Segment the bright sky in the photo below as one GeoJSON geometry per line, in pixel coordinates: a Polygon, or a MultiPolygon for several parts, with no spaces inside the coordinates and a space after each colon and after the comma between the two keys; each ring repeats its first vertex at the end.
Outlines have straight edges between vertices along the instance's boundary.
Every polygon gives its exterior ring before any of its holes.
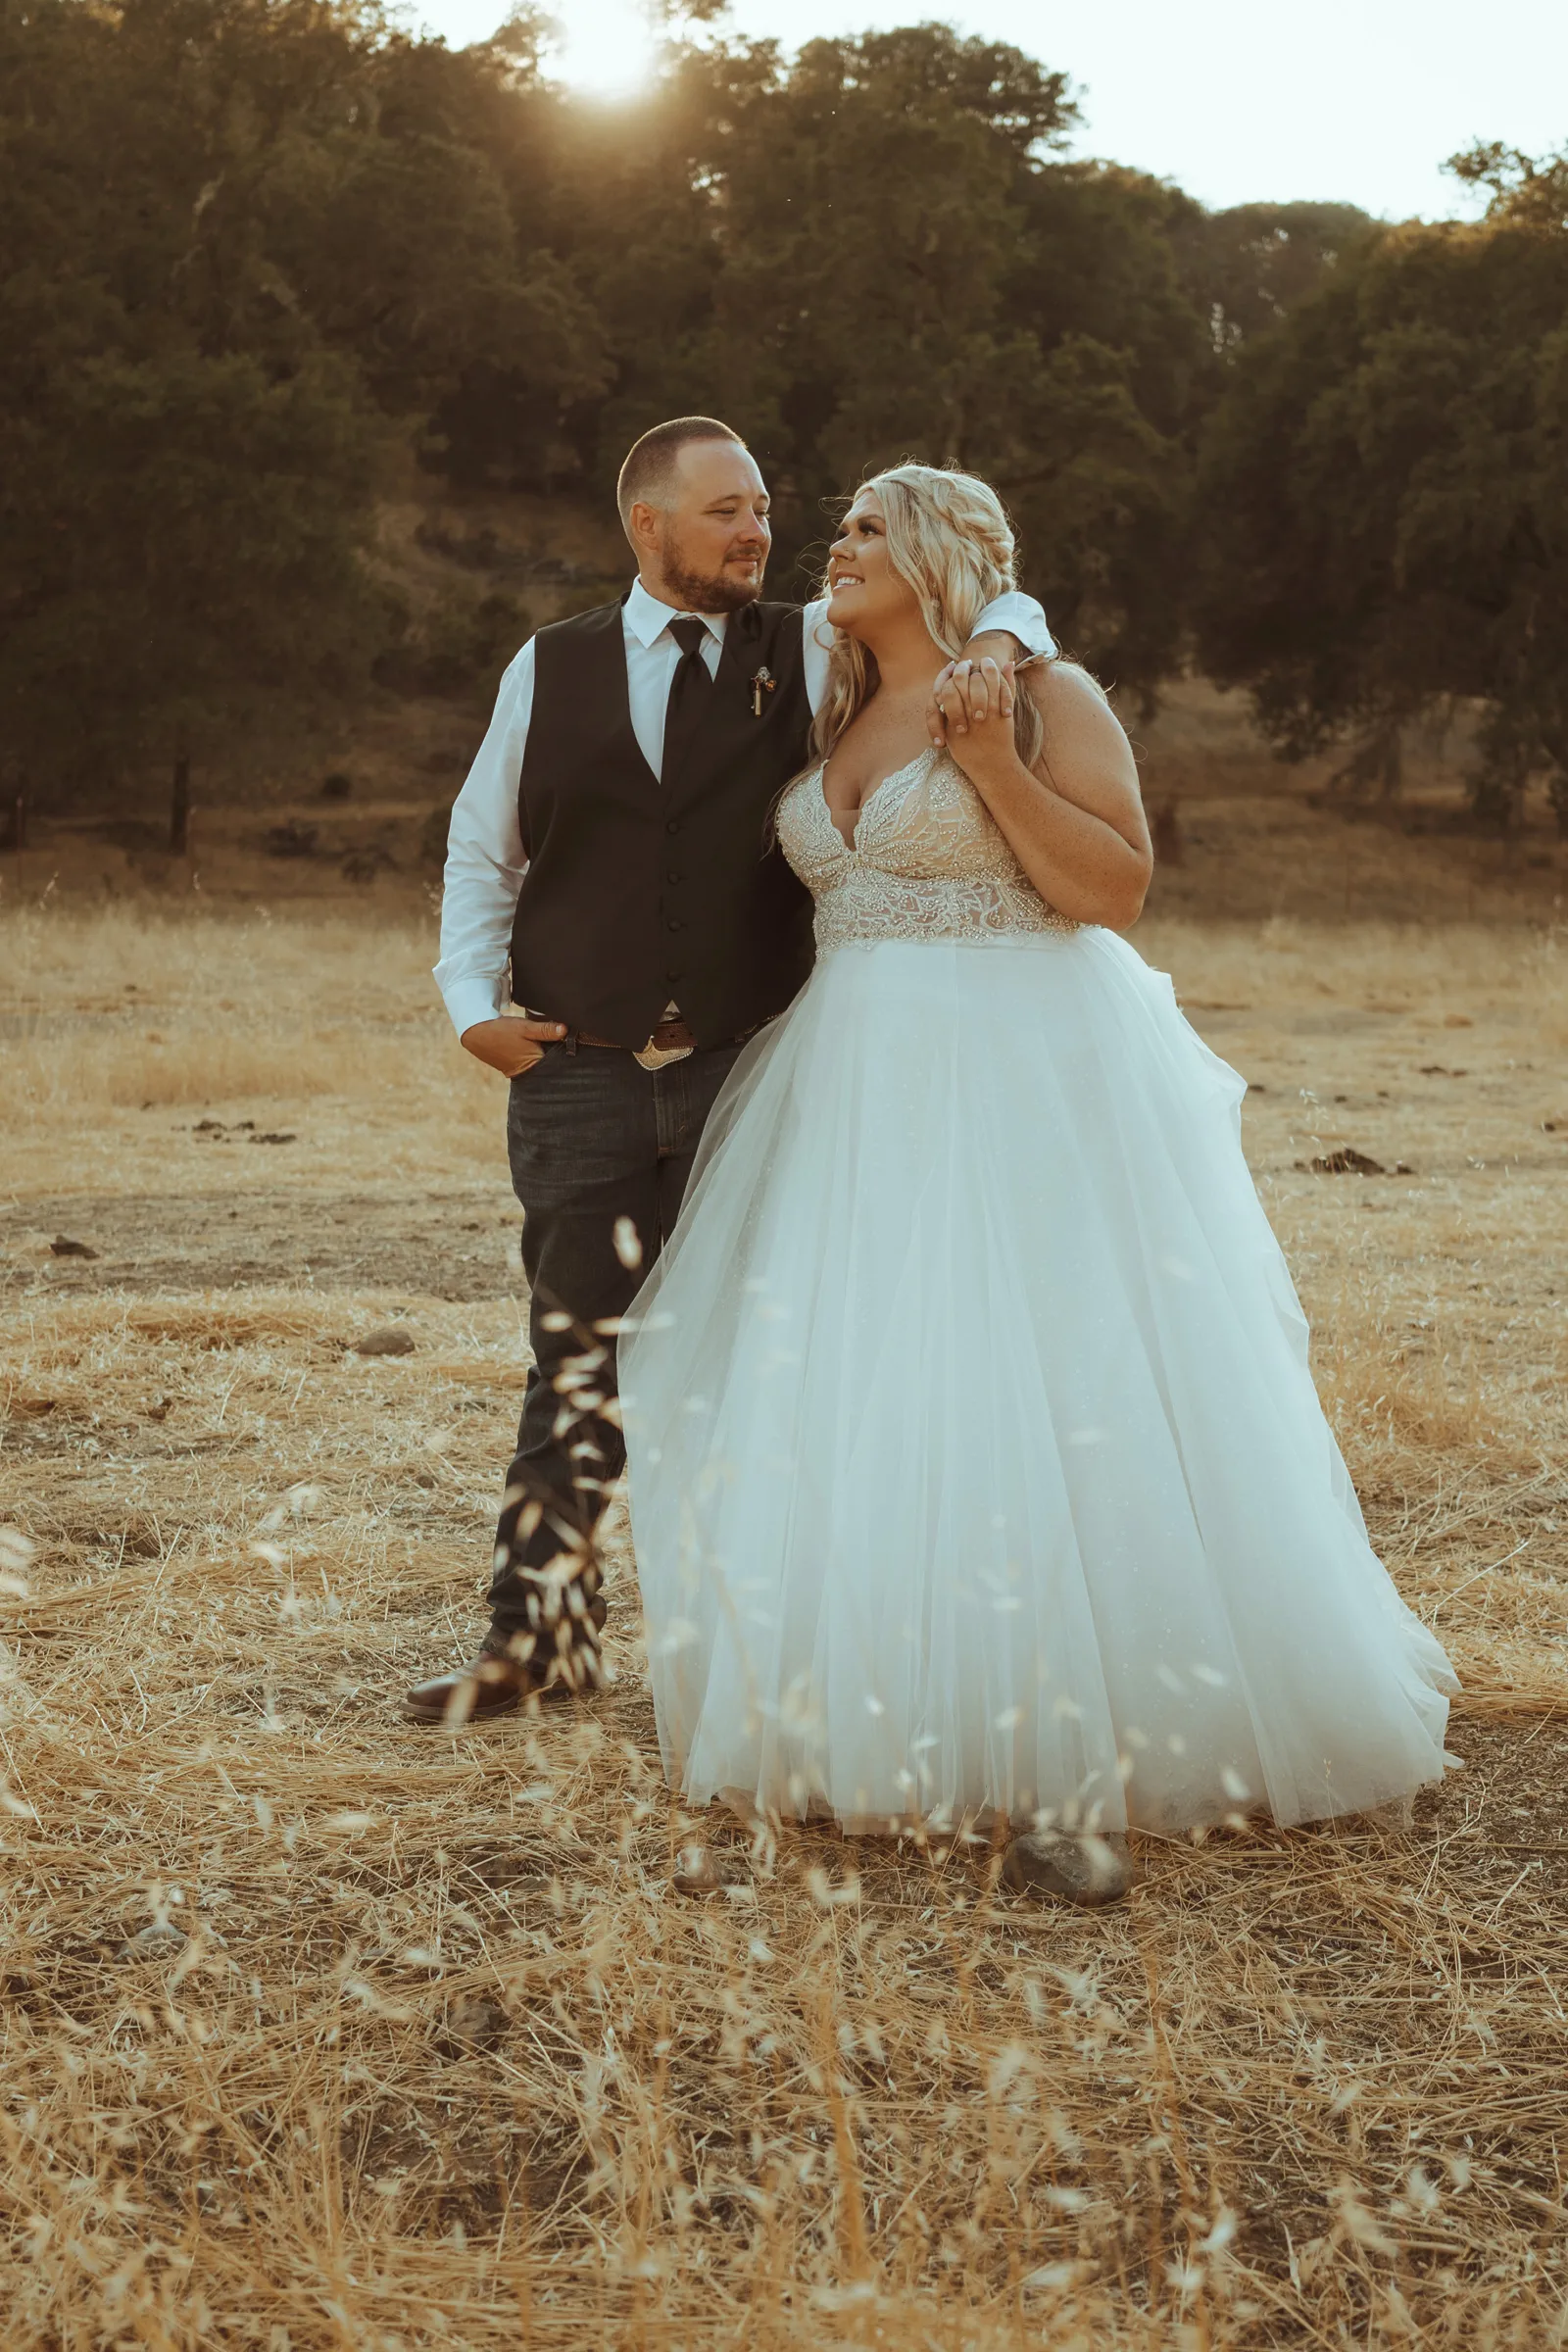
{"type": "MultiPolygon", "coordinates": [[[[1250,200],[1342,199],[1396,218],[1474,212],[1474,201],[1440,171],[1443,159],[1481,136],[1539,153],[1568,141],[1568,0],[732,0],[728,29],[794,47],[814,35],[878,28],[934,18],[1015,44],[1072,77],[1086,121],[1074,152],[1111,158],[1168,177],[1215,208],[1250,200]]],[[[554,0],[564,35],[556,70],[610,102],[646,75],[653,63],[647,17],[636,0],[554,0]]],[[[412,0],[410,14],[457,47],[487,36],[508,12],[504,0],[412,0]]]]}

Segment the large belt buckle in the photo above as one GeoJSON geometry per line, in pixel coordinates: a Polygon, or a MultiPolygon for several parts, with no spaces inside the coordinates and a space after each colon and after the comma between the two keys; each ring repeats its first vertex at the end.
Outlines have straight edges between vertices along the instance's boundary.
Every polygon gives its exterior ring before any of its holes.
{"type": "Polygon", "coordinates": [[[695,1049],[691,1046],[680,1046],[669,1048],[662,1048],[657,1045],[652,1034],[647,1045],[642,1049],[635,1052],[634,1057],[640,1067],[652,1072],[688,1057],[695,1049]]]}

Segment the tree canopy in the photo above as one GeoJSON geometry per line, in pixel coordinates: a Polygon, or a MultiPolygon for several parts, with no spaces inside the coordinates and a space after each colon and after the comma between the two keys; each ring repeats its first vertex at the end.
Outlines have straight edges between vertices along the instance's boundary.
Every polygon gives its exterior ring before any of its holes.
{"type": "Polygon", "coordinates": [[[4,0],[0,23],[0,695],[8,746],[28,767],[57,775],[141,748],[259,693],[341,684],[363,669],[386,623],[366,556],[387,440],[416,429],[470,367],[498,360],[559,401],[596,386],[601,359],[593,317],[550,253],[520,254],[505,190],[466,119],[489,88],[483,71],[322,0],[128,0],[116,12],[73,0],[4,0]]]}
{"type": "Polygon", "coordinates": [[[1215,676],[1250,685],[1267,728],[1290,754],[1348,739],[1362,769],[1390,765],[1402,722],[1461,698],[1482,709],[1481,755],[1471,785],[1479,815],[1499,828],[1512,820],[1527,774],[1543,767],[1568,819],[1568,171],[1481,150],[1461,167],[1494,191],[1485,221],[1414,227],[1359,242],[1287,318],[1239,353],[1205,435],[1200,488],[1204,571],[1196,611],[1199,653],[1215,676]]]}
{"type": "Polygon", "coordinates": [[[1484,707],[1483,806],[1504,809],[1532,765],[1568,775],[1568,689],[1563,670],[1568,164],[1480,147],[1454,167],[1491,197],[1476,225],[1389,228],[1344,204],[1250,205],[1211,214],[1165,181],[1064,154],[1077,118],[1066,77],[1012,48],[930,24],[808,42],[800,52],[690,30],[712,8],[688,0],[664,73],[635,106],[591,107],[548,79],[542,16],[525,8],[490,41],[457,55],[356,0],[0,0],[0,704],[8,751],[44,782],[132,760],[269,696],[354,692],[400,624],[371,549],[391,458],[486,484],[603,502],[627,443],[662,416],[694,409],[724,415],[757,450],[777,497],[776,587],[806,586],[841,499],[865,469],[905,456],[968,466],[992,477],[1019,522],[1026,573],[1067,644],[1109,680],[1147,695],[1191,656],[1250,691],[1286,752],[1346,739],[1353,759],[1385,761],[1404,720],[1446,696],[1484,707]]]}

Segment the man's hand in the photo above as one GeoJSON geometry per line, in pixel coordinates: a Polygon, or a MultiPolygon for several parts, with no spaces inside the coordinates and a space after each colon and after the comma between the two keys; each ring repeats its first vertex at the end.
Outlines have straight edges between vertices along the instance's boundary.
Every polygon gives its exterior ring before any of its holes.
{"type": "Polygon", "coordinates": [[[1010,672],[1021,649],[1009,631],[989,631],[970,640],[959,660],[946,664],[935,679],[925,718],[932,743],[940,747],[948,745],[951,735],[963,735],[971,723],[982,724],[994,713],[995,678],[1005,673],[1009,680],[1008,716],[1011,712],[1010,672]]]}
{"type": "Polygon", "coordinates": [[[514,1014],[505,1014],[467,1027],[460,1037],[463,1048],[491,1068],[510,1079],[525,1074],[542,1058],[545,1044],[566,1036],[565,1024],[532,1019],[514,1014]]]}

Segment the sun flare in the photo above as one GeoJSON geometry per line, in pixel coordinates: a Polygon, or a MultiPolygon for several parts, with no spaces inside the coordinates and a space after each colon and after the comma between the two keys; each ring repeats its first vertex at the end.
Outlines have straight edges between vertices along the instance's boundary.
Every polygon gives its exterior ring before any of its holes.
{"type": "Polygon", "coordinates": [[[653,77],[659,49],[648,14],[632,0],[566,0],[557,13],[562,36],[553,56],[556,70],[568,86],[589,97],[612,101],[633,97],[653,77]]]}

